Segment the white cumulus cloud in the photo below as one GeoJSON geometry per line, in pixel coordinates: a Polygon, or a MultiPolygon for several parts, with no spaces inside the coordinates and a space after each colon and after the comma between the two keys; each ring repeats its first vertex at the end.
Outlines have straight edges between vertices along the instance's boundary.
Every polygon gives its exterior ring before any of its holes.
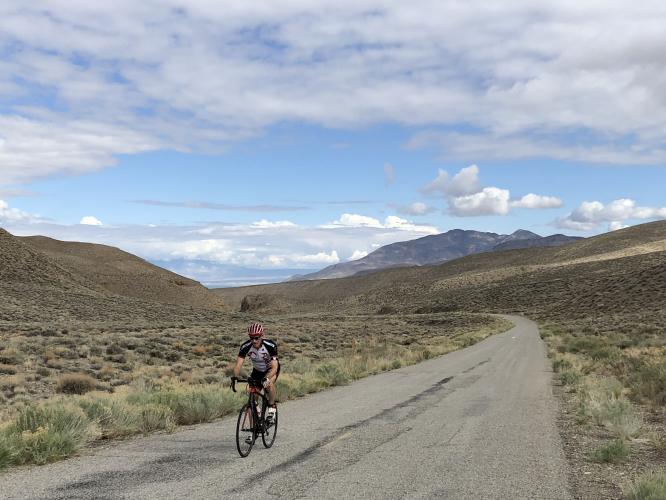
{"type": "Polygon", "coordinates": [[[557,208],[562,206],[562,202],[558,197],[537,195],[533,193],[525,195],[521,199],[512,200],[510,190],[491,186],[482,188],[479,178],[480,171],[478,165],[471,165],[462,169],[451,178],[446,170],[439,169],[436,178],[420,190],[427,194],[439,194],[447,201],[450,213],[455,216],[470,217],[468,216],[507,215],[514,208],[540,209],[557,208]]]}
{"type": "Polygon", "coordinates": [[[335,264],[341,261],[335,249],[329,253],[324,252],[320,252],[316,254],[306,255],[296,255],[291,257],[291,260],[295,263],[301,264],[305,264],[328,265],[335,264]]]}
{"type": "Polygon", "coordinates": [[[470,166],[463,168],[454,176],[446,187],[447,194],[455,197],[460,196],[472,195],[479,192],[481,188],[478,177],[479,173],[479,169],[477,165],[470,165],[470,166]]]}
{"type": "Polygon", "coordinates": [[[509,200],[510,194],[508,190],[494,187],[485,187],[480,192],[464,196],[453,197],[449,200],[451,213],[458,216],[504,215],[509,214],[509,200]]]}
{"type": "Polygon", "coordinates": [[[356,214],[343,213],[340,218],[332,223],[333,226],[361,227],[370,227],[379,228],[383,227],[379,220],[375,218],[370,217],[356,214]]]}
{"type": "Polygon", "coordinates": [[[622,229],[629,227],[629,226],[619,221],[612,221],[609,225],[609,231],[614,231],[622,229]]]}
{"type": "Polygon", "coordinates": [[[265,219],[261,220],[253,223],[252,226],[258,228],[292,228],[297,226],[296,224],[288,220],[284,220],[272,222],[265,219]]]}
{"type": "Polygon", "coordinates": [[[635,219],[666,219],[666,207],[639,207],[634,200],[626,198],[614,200],[607,204],[597,201],[586,201],[566,216],[555,221],[555,226],[580,231],[590,231],[598,228],[603,224],[608,223],[608,230],[614,230],[621,229],[624,221],[635,219]]]}
{"type": "Polygon", "coordinates": [[[42,220],[39,216],[27,213],[19,209],[10,207],[6,201],[0,199],[0,223],[6,224],[19,223],[27,223],[38,222],[42,220]]]}
{"type": "Polygon", "coordinates": [[[93,216],[84,216],[79,223],[79,224],[83,225],[102,226],[102,222],[100,220],[93,216]]]}
{"type": "Polygon", "coordinates": [[[556,197],[548,196],[542,196],[531,193],[511,202],[511,207],[518,208],[541,209],[558,208],[562,206],[563,204],[562,200],[556,197]]]}
{"type": "Polygon", "coordinates": [[[367,251],[359,250],[354,250],[354,251],[348,260],[351,261],[360,259],[367,256],[368,252],[367,251]]]}

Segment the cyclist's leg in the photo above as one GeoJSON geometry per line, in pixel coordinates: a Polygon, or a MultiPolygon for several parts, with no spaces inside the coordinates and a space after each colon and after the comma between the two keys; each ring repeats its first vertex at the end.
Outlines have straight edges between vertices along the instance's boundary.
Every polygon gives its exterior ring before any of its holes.
{"type": "Polygon", "coordinates": [[[278,361],[278,368],[275,375],[270,378],[271,384],[267,390],[268,401],[271,406],[274,406],[276,398],[276,382],[279,376],[280,372],[280,365],[278,361]]]}

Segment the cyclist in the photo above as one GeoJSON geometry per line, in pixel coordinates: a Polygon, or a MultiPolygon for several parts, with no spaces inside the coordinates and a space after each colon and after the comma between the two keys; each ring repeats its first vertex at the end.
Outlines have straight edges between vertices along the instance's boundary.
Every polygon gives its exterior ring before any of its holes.
{"type": "Polygon", "coordinates": [[[275,384],[280,372],[280,364],[278,360],[278,356],[277,345],[274,341],[264,338],[264,328],[262,324],[258,323],[252,323],[247,330],[249,339],[241,345],[233,371],[234,377],[238,377],[245,358],[249,356],[253,365],[253,369],[249,379],[261,384],[267,393],[269,404],[266,416],[267,421],[275,417],[276,410],[275,401],[276,393],[275,384]]]}

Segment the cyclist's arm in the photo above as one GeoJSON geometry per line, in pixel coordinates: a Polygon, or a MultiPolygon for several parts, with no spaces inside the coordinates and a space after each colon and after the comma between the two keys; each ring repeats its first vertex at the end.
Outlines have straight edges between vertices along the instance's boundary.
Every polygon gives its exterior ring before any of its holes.
{"type": "Polygon", "coordinates": [[[270,363],[270,367],[269,370],[266,375],[266,378],[270,380],[270,379],[276,375],[278,367],[278,362],[276,358],[273,358],[270,363]]]}
{"type": "Polygon", "coordinates": [[[243,364],[245,358],[238,355],[236,363],[234,367],[233,372],[235,377],[239,377],[241,368],[243,364]]]}

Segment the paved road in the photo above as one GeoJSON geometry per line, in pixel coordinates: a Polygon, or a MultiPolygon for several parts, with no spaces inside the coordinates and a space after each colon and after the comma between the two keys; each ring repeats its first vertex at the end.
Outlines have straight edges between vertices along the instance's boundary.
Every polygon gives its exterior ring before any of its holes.
{"type": "Polygon", "coordinates": [[[550,387],[551,374],[535,324],[523,318],[511,317],[517,327],[464,350],[281,405],[280,426],[275,446],[267,451],[259,443],[246,460],[237,457],[234,440],[235,418],[189,428],[174,434],[135,439],[96,450],[84,456],[43,467],[31,467],[0,474],[0,498],[70,499],[79,498],[139,499],[302,498],[344,498],[569,499],[566,465],[555,423],[556,405],[550,387]]]}

